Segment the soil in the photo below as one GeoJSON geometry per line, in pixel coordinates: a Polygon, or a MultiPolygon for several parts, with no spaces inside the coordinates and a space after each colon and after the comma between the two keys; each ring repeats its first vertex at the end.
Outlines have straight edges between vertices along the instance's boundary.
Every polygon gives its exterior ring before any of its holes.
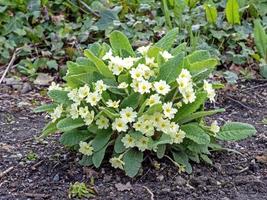
{"type": "Polygon", "coordinates": [[[68,190],[71,183],[77,182],[84,182],[88,185],[94,180],[94,188],[97,192],[95,199],[114,199],[118,200],[133,199],[162,199],[166,200],[177,199],[199,199],[212,200],[217,199],[228,200],[232,199],[245,200],[260,200],[267,199],[267,126],[261,122],[267,115],[267,84],[256,82],[245,82],[238,85],[237,89],[222,92],[218,97],[218,103],[209,107],[225,107],[227,112],[214,116],[208,120],[215,119],[220,123],[227,121],[235,121],[246,122],[254,125],[258,131],[256,135],[240,142],[226,142],[224,146],[240,152],[242,155],[230,151],[216,152],[212,153],[213,165],[201,164],[193,164],[193,174],[179,174],[177,168],[167,160],[157,160],[153,157],[145,160],[143,169],[139,176],[133,179],[126,177],[122,171],[116,170],[105,164],[99,169],[79,166],[75,153],[70,151],[58,143],[59,135],[54,135],[44,140],[37,139],[41,130],[47,121],[45,114],[34,114],[31,110],[38,101],[44,102],[45,99],[33,91],[26,94],[10,93],[0,93],[0,173],[8,169],[11,170],[5,174],[0,175],[0,200],[27,199],[68,199],[68,190]],[[156,167],[155,163],[160,164],[160,167],[156,167]]]}

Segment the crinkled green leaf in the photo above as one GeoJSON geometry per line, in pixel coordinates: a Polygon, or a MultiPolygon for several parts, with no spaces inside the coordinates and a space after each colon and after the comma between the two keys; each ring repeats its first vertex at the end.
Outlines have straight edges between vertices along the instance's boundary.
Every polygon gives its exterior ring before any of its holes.
{"type": "Polygon", "coordinates": [[[124,152],[126,149],[124,145],[121,140],[125,135],[126,134],[119,134],[115,141],[114,147],[114,151],[119,154],[120,153],[124,152]]]}
{"type": "Polygon", "coordinates": [[[205,154],[200,154],[201,159],[205,162],[211,165],[213,164],[212,160],[205,154]]]}
{"type": "Polygon", "coordinates": [[[93,154],[92,159],[92,161],[94,165],[96,168],[100,167],[101,164],[104,158],[106,150],[108,146],[108,144],[106,144],[103,148],[93,154]]]}
{"type": "Polygon", "coordinates": [[[140,104],[139,103],[141,96],[139,93],[132,93],[132,94],[125,98],[124,99],[121,103],[120,106],[121,108],[132,107],[133,109],[138,108],[136,107],[140,104]]]}
{"type": "Polygon", "coordinates": [[[162,145],[158,145],[157,150],[157,157],[160,159],[164,157],[166,149],[166,145],[164,144],[160,144],[162,145]]]}
{"type": "Polygon", "coordinates": [[[158,74],[157,80],[164,80],[168,83],[174,82],[178,76],[182,69],[183,60],[184,56],[184,53],[180,53],[174,57],[170,59],[165,63],[161,66],[160,67],[159,76],[158,74]]]}
{"type": "Polygon", "coordinates": [[[124,163],[125,161],[124,169],[126,173],[127,176],[134,177],[138,172],[141,167],[141,164],[143,160],[143,153],[139,151],[138,150],[133,148],[126,152],[123,158],[124,163]]]}
{"type": "Polygon", "coordinates": [[[124,50],[128,52],[132,57],[135,57],[135,54],[130,43],[128,39],[122,32],[118,31],[113,31],[110,35],[110,43],[114,51],[119,55],[122,50],[124,50]]]}
{"type": "Polygon", "coordinates": [[[167,34],[156,43],[155,46],[161,48],[165,50],[169,50],[172,46],[174,44],[175,40],[178,36],[178,28],[176,28],[172,29],[173,30],[167,32],[167,34]]]}
{"type": "Polygon", "coordinates": [[[204,104],[207,98],[207,94],[204,92],[200,92],[196,94],[196,100],[192,103],[184,104],[180,109],[179,107],[178,111],[175,116],[174,121],[179,121],[183,119],[185,117],[196,111],[200,108],[200,106],[204,104]]]}
{"type": "Polygon", "coordinates": [[[244,139],[249,137],[255,134],[256,132],[256,130],[252,125],[244,123],[236,122],[229,122],[222,126],[220,132],[215,137],[221,140],[232,141],[236,141],[244,139]]]}
{"type": "Polygon", "coordinates": [[[87,50],[84,51],[84,55],[88,58],[94,63],[100,74],[101,74],[106,77],[111,78],[115,79],[114,78],[114,76],[110,70],[103,61],[94,55],[91,51],[87,49],[87,50]]]}
{"type": "Polygon", "coordinates": [[[171,54],[175,56],[182,52],[185,52],[186,51],[187,43],[185,42],[183,43],[182,43],[173,49],[171,50],[171,54]]]}
{"type": "Polygon", "coordinates": [[[210,116],[215,114],[218,113],[223,112],[226,110],[224,109],[215,109],[217,110],[201,111],[193,113],[188,116],[187,116],[182,119],[175,121],[179,123],[177,124],[182,124],[193,121],[194,120],[202,118],[206,116],[210,116]]]}
{"type": "Polygon", "coordinates": [[[63,145],[70,146],[76,145],[80,143],[80,141],[84,141],[92,136],[90,132],[85,130],[81,130],[73,129],[74,130],[64,132],[61,136],[60,141],[63,145]]]}
{"type": "Polygon", "coordinates": [[[191,124],[182,125],[181,128],[186,134],[186,136],[185,137],[197,143],[198,144],[208,144],[210,142],[210,138],[208,134],[196,123],[189,123],[191,124]]]}
{"type": "Polygon", "coordinates": [[[43,128],[42,133],[40,137],[45,137],[49,136],[49,135],[54,133],[58,130],[57,127],[57,121],[53,122],[50,122],[43,128]]]}
{"type": "Polygon", "coordinates": [[[85,166],[89,166],[93,165],[92,156],[89,156],[83,155],[81,160],[79,162],[80,165],[85,166]]]}
{"type": "Polygon", "coordinates": [[[112,134],[112,130],[108,129],[99,129],[96,134],[95,138],[92,141],[92,145],[94,149],[94,151],[98,151],[104,147],[109,141],[110,138],[112,134]]]}
{"type": "Polygon", "coordinates": [[[162,110],[162,104],[155,104],[150,107],[148,109],[145,113],[145,114],[152,115],[157,112],[161,112],[162,110]]]}
{"type": "Polygon", "coordinates": [[[104,76],[100,74],[99,73],[94,71],[95,72],[89,72],[78,74],[73,75],[69,75],[65,77],[64,76],[64,80],[66,80],[68,85],[71,87],[80,87],[85,85],[86,84],[90,86],[92,85],[92,83],[97,81],[98,80],[103,80],[104,76]]]}
{"type": "Polygon", "coordinates": [[[192,167],[190,163],[189,164],[189,159],[187,154],[185,152],[179,151],[172,151],[172,153],[174,161],[183,166],[184,166],[187,173],[190,174],[192,173],[192,167]]]}
{"type": "Polygon", "coordinates": [[[73,102],[68,98],[67,94],[69,93],[67,91],[59,90],[52,90],[48,92],[48,96],[54,101],[58,103],[66,105],[69,105],[73,102]]]}
{"type": "Polygon", "coordinates": [[[57,125],[57,128],[61,131],[63,132],[70,131],[77,128],[84,126],[84,122],[83,119],[80,118],[76,119],[69,118],[65,118],[61,120],[60,120],[57,125]]]}
{"type": "Polygon", "coordinates": [[[45,104],[43,105],[42,105],[34,109],[34,112],[36,113],[45,112],[52,111],[59,105],[55,104],[45,104]]]}

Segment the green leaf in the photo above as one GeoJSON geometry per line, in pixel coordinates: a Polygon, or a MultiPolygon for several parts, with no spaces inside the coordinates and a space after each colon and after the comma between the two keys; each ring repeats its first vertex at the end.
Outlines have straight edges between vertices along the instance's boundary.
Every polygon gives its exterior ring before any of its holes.
{"type": "Polygon", "coordinates": [[[201,159],[205,162],[211,165],[213,164],[212,160],[205,154],[200,154],[201,159]]]}
{"type": "Polygon", "coordinates": [[[207,98],[207,94],[204,92],[200,92],[196,94],[196,99],[195,101],[191,103],[185,104],[179,109],[175,116],[174,121],[178,121],[182,120],[182,119],[198,110],[200,107],[200,106],[204,104],[207,98]]]}
{"type": "Polygon", "coordinates": [[[184,1],[188,4],[187,5],[190,9],[194,8],[199,1],[200,0],[186,0],[184,1]]]}
{"type": "Polygon", "coordinates": [[[116,53],[118,55],[120,55],[120,52],[123,50],[127,51],[132,57],[135,57],[135,54],[130,43],[128,39],[122,32],[118,31],[113,31],[110,35],[110,43],[113,49],[116,53]]]}
{"type": "Polygon", "coordinates": [[[100,13],[100,18],[95,24],[95,25],[99,30],[103,31],[109,29],[114,26],[114,22],[115,20],[119,20],[118,15],[118,14],[121,10],[122,7],[120,6],[116,6],[112,9],[101,9],[100,13]]]}
{"type": "Polygon", "coordinates": [[[55,104],[45,104],[43,105],[42,105],[34,109],[34,112],[36,113],[45,112],[52,111],[59,105],[55,104]]]}
{"type": "Polygon", "coordinates": [[[213,70],[218,63],[217,59],[211,57],[210,53],[208,51],[204,50],[198,50],[189,55],[185,58],[184,67],[188,69],[192,75],[196,75],[202,72],[210,71],[213,70]]]}
{"type": "Polygon", "coordinates": [[[163,49],[164,50],[169,50],[172,46],[174,44],[175,40],[178,36],[178,28],[175,28],[170,31],[162,38],[155,44],[155,46],[163,49]]]}
{"type": "Polygon", "coordinates": [[[86,84],[90,85],[91,86],[93,82],[96,82],[98,80],[103,80],[105,77],[97,72],[93,71],[94,72],[89,72],[78,74],[73,75],[69,75],[63,78],[65,79],[68,85],[68,86],[73,87],[80,87],[85,85],[86,84]]]}
{"type": "Polygon", "coordinates": [[[120,115],[117,113],[111,108],[101,108],[103,107],[100,108],[103,113],[105,113],[106,116],[112,120],[114,120],[114,119],[119,117],[120,115]]]}
{"type": "Polygon", "coordinates": [[[197,143],[198,144],[208,144],[210,142],[210,138],[208,134],[196,123],[191,123],[189,124],[188,124],[181,126],[181,128],[186,134],[186,138],[188,138],[193,141],[197,143]]]}
{"type": "Polygon", "coordinates": [[[57,90],[52,90],[48,92],[48,96],[53,100],[58,103],[66,105],[69,105],[73,102],[68,98],[67,94],[69,93],[67,91],[57,90]]]}
{"type": "Polygon", "coordinates": [[[60,120],[57,125],[57,127],[60,131],[64,132],[72,130],[76,128],[84,126],[84,122],[83,119],[80,118],[76,119],[69,118],[65,118],[61,120],[60,120]]]}
{"type": "Polygon", "coordinates": [[[156,59],[159,54],[163,49],[156,46],[151,46],[153,47],[150,47],[147,53],[147,56],[150,57],[154,57],[156,59]]]}
{"type": "Polygon", "coordinates": [[[259,19],[254,21],[254,36],[255,42],[257,49],[257,50],[261,56],[263,58],[267,61],[267,35],[264,30],[263,26],[261,24],[259,19]]]}
{"type": "MultiPolygon", "coordinates": [[[[263,77],[267,79],[267,62],[265,65],[264,63],[260,65],[260,73],[263,77]]],[[[267,60],[267,55],[266,58],[267,60]]]]}
{"type": "Polygon", "coordinates": [[[166,149],[166,145],[162,144],[160,145],[158,145],[157,150],[157,157],[160,159],[164,157],[166,149]]]}
{"type": "Polygon", "coordinates": [[[73,129],[75,130],[67,131],[61,135],[60,141],[63,145],[70,146],[76,145],[80,143],[80,141],[82,141],[86,140],[91,137],[91,133],[90,132],[85,130],[81,131],[82,130],[73,129]]]}
{"type": "Polygon", "coordinates": [[[155,104],[150,107],[148,109],[145,113],[145,114],[152,115],[157,112],[161,112],[162,110],[162,104],[155,104]]]}
{"type": "Polygon", "coordinates": [[[162,134],[160,138],[159,139],[154,141],[152,145],[152,149],[155,151],[157,151],[157,149],[160,145],[164,144],[168,144],[171,143],[172,140],[170,136],[166,134],[162,134]]]}
{"type": "Polygon", "coordinates": [[[179,151],[172,151],[172,153],[174,161],[181,165],[185,166],[185,169],[188,174],[192,173],[192,167],[190,163],[189,164],[189,159],[186,153],[181,151],[177,152],[179,151]]]}
{"type": "Polygon", "coordinates": [[[124,74],[120,74],[118,77],[118,82],[120,83],[125,82],[129,84],[130,84],[132,79],[131,78],[130,74],[128,73],[124,74]]]}
{"type": "Polygon", "coordinates": [[[95,167],[98,168],[99,168],[104,158],[106,150],[108,146],[108,144],[106,144],[102,149],[94,153],[92,157],[92,161],[95,167]]]}
{"type": "Polygon", "coordinates": [[[160,67],[159,76],[158,74],[157,80],[164,80],[168,83],[175,81],[182,69],[183,57],[184,59],[184,53],[181,53],[170,59],[165,63],[161,66],[160,67]]]}
{"type": "Polygon", "coordinates": [[[208,2],[204,4],[205,14],[206,12],[206,18],[209,23],[211,23],[215,24],[217,20],[217,15],[218,15],[216,7],[214,3],[212,2],[213,3],[208,3],[208,2]]]}
{"type": "Polygon", "coordinates": [[[229,122],[222,126],[220,131],[216,136],[217,139],[228,141],[236,141],[244,139],[253,135],[256,133],[256,130],[252,125],[244,123],[234,122],[229,122]]]}
{"type": "Polygon", "coordinates": [[[98,151],[104,147],[108,142],[112,134],[112,131],[109,129],[99,129],[97,132],[95,137],[92,141],[92,145],[94,149],[94,151],[98,151]]]}
{"type": "Polygon", "coordinates": [[[239,8],[238,1],[236,0],[227,0],[225,11],[227,20],[230,24],[234,25],[235,24],[240,24],[239,8]]]}
{"type": "Polygon", "coordinates": [[[54,133],[58,130],[57,127],[57,121],[55,122],[50,122],[43,128],[42,133],[40,137],[46,137],[53,133],[54,133]]]}
{"type": "Polygon", "coordinates": [[[197,119],[207,116],[213,115],[218,113],[223,112],[226,110],[224,109],[217,109],[215,110],[205,111],[201,111],[193,113],[192,114],[177,121],[179,124],[183,124],[197,119]]]}
{"type": "Polygon", "coordinates": [[[83,155],[81,160],[79,162],[80,165],[85,166],[89,166],[93,165],[92,156],[89,156],[83,155]]]}
{"type": "Polygon", "coordinates": [[[182,43],[173,49],[171,50],[171,54],[174,56],[178,55],[179,53],[184,52],[186,51],[187,43],[185,42],[183,43],[182,43]]]}
{"type": "Polygon", "coordinates": [[[199,50],[195,51],[189,55],[188,56],[187,55],[185,59],[187,60],[189,64],[192,63],[202,61],[210,58],[211,57],[209,52],[206,50],[199,50]]]}
{"type": "Polygon", "coordinates": [[[163,0],[162,2],[163,6],[163,10],[166,24],[168,27],[168,28],[172,28],[172,24],[170,16],[170,11],[168,7],[167,0],[163,0]]]}
{"type": "Polygon", "coordinates": [[[130,150],[126,152],[123,158],[124,163],[125,161],[124,169],[126,173],[127,176],[134,177],[138,172],[141,166],[141,164],[143,160],[143,153],[139,151],[136,149],[130,149],[130,150]]]}
{"type": "Polygon", "coordinates": [[[122,108],[131,107],[134,109],[137,108],[138,104],[139,106],[139,103],[141,96],[139,93],[132,93],[132,94],[125,98],[124,99],[121,103],[120,107],[122,108]]]}
{"type": "Polygon", "coordinates": [[[90,73],[97,72],[97,68],[94,65],[89,59],[85,58],[84,57],[82,61],[81,58],[79,60],[77,59],[76,63],[72,62],[73,61],[68,61],[67,64],[68,72],[68,76],[81,74],[86,73],[90,73]]]}
{"type": "Polygon", "coordinates": [[[100,74],[101,74],[106,77],[110,78],[115,79],[113,74],[112,73],[103,61],[94,55],[91,51],[87,49],[87,50],[84,51],[84,55],[88,58],[94,63],[100,74]]]}
{"type": "Polygon", "coordinates": [[[28,6],[27,4],[28,11],[32,13],[33,12],[40,11],[41,1],[39,0],[32,0],[28,1],[28,6]]]}
{"type": "Polygon", "coordinates": [[[114,151],[119,154],[125,151],[126,149],[124,145],[121,140],[125,135],[126,134],[121,134],[116,138],[114,147],[114,151]]]}
{"type": "Polygon", "coordinates": [[[53,69],[58,70],[58,65],[56,61],[57,60],[49,60],[51,61],[47,61],[47,65],[49,69],[53,69]]]}
{"type": "Polygon", "coordinates": [[[210,154],[209,149],[208,151],[208,146],[207,144],[203,145],[204,144],[198,144],[194,142],[192,142],[188,144],[187,148],[191,151],[195,153],[201,153],[210,154]]]}
{"type": "Polygon", "coordinates": [[[0,6],[0,13],[3,13],[8,7],[9,6],[0,6]]]}

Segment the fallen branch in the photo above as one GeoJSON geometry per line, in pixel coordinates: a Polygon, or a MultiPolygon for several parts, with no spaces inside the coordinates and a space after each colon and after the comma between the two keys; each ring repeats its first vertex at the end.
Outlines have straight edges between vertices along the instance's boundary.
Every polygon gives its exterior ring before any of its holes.
{"type": "Polygon", "coordinates": [[[32,193],[15,193],[12,195],[21,196],[22,195],[27,197],[34,198],[39,198],[37,199],[43,198],[47,198],[51,196],[47,194],[32,193]]]}
{"type": "Polygon", "coordinates": [[[252,108],[247,106],[241,102],[237,100],[232,98],[233,97],[227,96],[226,98],[236,103],[249,110],[258,111],[252,108]]]}
{"type": "Polygon", "coordinates": [[[36,170],[36,168],[40,166],[43,162],[43,160],[42,160],[38,162],[31,167],[32,170],[36,170]]]}
{"type": "Polygon", "coordinates": [[[14,167],[12,166],[10,167],[4,171],[0,173],[0,178],[4,177],[4,176],[14,169],[14,167]]]}
{"type": "MultiPolygon", "coordinates": [[[[262,84],[258,85],[248,88],[245,88],[240,91],[243,91],[250,90],[261,87],[267,86],[267,83],[262,84]]],[[[267,79],[265,80],[266,82],[267,80],[267,79]]]]}
{"type": "Polygon", "coordinates": [[[0,80],[0,85],[3,81],[3,80],[8,72],[10,68],[13,64],[16,58],[16,56],[17,52],[21,49],[20,48],[16,48],[18,49],[15,49],[11,58],[11,59],[8,64],[0,80]]]}
{"type": "Polygon", "coordinates": [[[154,195],[152,191],[147,187],[145,186],[141,186],[146,189],[151,196],[151,198],[149,199],[154,200],[154,195]]]}

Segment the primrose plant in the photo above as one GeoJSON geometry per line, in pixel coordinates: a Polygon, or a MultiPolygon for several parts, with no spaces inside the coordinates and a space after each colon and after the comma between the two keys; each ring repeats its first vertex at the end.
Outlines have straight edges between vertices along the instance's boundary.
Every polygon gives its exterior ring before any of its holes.
{"type": "Polygon", "coordinates": [[[211,163],[209,158],[210,150],[224,149],[215,142],[219,140],[241,140],[256,133],[253,126],[247,124],[232,122],[226,123],[220,128],[215,120],[208,126],[202,118],[224,111],[223,109],[205,110],[204,105],[206,101],[216,102],[215,88],[221,86],[210,83],[207,79],[217,64],[217,59],[213,57],[206,51],[195,51],[188,55],[179,48],[171,48],[178,33],[178,29],[172,29],[161,40],[156,43],[141,47],[134,51],[125,35],[120,32],[115,31],[110,34],[110,45],[95,43],[89,49],[84,51],[85,57],[79,58],[74,62],[68,62],[68,72],[65,78],[66,83],[61,86],[54,83],[50,86],[48,95],[53,100],[52,104],[42,106],[36,109],[37,112],[49,112],[52,121],[44,128],[42,136],[46,136],[56,132],[62,132],[61,143],[83,154],[79,164],[86,165],[93,165],[98,168],[104,160],[108,160],[114,168],[118,168],[125,171],[127,175],[132,177],[137,175],[143,161],[144,153],[156,154],[158,158],[166,157],[182,169],[189,173],[192,171],[189,161],[199,162],[203,161],[211,163]]]}

